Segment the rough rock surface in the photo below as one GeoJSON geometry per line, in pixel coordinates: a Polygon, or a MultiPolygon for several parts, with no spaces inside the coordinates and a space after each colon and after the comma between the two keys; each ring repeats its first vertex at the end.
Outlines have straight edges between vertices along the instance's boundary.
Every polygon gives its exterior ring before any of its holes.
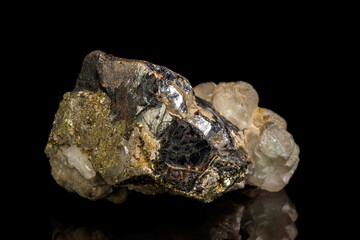
{"type": "Polygon", "coordinates": [[[210,202],[227,191],[243,187],[246,182],[273,191],[278,191],[287,183],[296,167],[298,160],[298,149],[291,136],[285,131],[286,125],[284,120],[269,110],[257,108],[257,94],[248,83],[229,83],[230,89],[224,84],[204,84],[197,87],[198,98],[187,79],[162,66],[158,66],[148,62],[118,58],[98,51],[89,54],[85,59],[74,90],[65,94],[56,115],[45,152],[49,156],[53,176],[57,183],[68,190],[93,200],[105,198],[116,203],[124,201],[129,191],[136,191],[146,194],[168,193],[181,195],[205,202],[210,202]],[[231,108],[230,103],[236,103],[236,107],[231,108]],[[237,87],[235,93],[232,84],[237,87]],[[230,102],[222,105],[222,101],[230,102]],[[282,183],[277,179],[281,177],[282,183]]]}

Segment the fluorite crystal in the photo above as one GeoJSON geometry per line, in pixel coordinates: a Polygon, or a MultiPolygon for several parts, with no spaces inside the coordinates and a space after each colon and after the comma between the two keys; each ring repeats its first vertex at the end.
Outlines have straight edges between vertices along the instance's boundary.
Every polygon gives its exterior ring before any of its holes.
{"type": "Polygon", "coordinates": [[[123,59],[97,51],[89,54],[85,59],[74,90],[65,94],[56,115],[45,151],[50,160],[52,174],[57,183],[68,190],[93,200],[104,198],[114,202],[123,202],[130,191],[135,191],[147,194],[170,193],[197,199],[204,202],[210,202],[227,191],[243,188],[246,183],[271,191],[278,191],[286,185],[297,166],[299,150],[290,134],[286,130],[286,122],[272,111],[257,107],[258,99],[256,92],[249,84],[243,82],[214,84],[210,83],[201,84],[193,90],[188,80],[182,76],[166,68],[144,61],[123,59]]]}

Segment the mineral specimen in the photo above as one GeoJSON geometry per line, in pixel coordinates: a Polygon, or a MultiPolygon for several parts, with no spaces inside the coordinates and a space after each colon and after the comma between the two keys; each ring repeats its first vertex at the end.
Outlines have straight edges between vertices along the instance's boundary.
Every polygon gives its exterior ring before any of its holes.
{"type": "Polygon", "coordinates": [[[197,86],[194,91],[186,78],[166,68],[144,61],[122,59],[95,50],[85,58],[74,90],[65,94],[56,115],[45,151],[50,160],[52,174],[57,183],[68,190],[93,200],[105,198],[116,203],[124,201],[130,190],[147,194],[170,193],[197,199],[204,202],[210,202],[225,192],[244,187],[245,183],[251,184],[270,191],[278,191],[286,185],[297,166],[299,150],[290,134],[286,130],[286,123],[282,118],[269,110],[257,108],[258,98],[256,92],[249,84],[243,82],[214,84],[208,83],[197,86]]]}

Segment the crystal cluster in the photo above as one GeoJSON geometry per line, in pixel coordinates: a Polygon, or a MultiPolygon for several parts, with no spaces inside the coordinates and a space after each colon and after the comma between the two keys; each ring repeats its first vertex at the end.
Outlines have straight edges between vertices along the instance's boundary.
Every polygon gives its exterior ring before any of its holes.
{"type": "Polygon", "coordinates": [[[240,81],[227,83],[222,82],[217,85],[212,82],[204,83],[200,84],[194,88],[195,94],[199,97],[211,103],[217,111],[236,126],[243,133],[243,143],[249,157],[250,162],[245,180],[246,183],[260,187],[262,189],[270,191],[279,191],[287,184],[297,167],[299,160],[299,148],[295,143],[291,134],[286,131],[287,124],[285,120],[277,114],[270,110],[258,107],[259,98],[257,93],[251,85],[245,82],[240,81]]]}
{"type": "Polygon", "coordinates": [[[299,150],[290,134],[286,130],[286,123],[281,117],[269,110],[257,107],[258,97],[251,85],[243,82],[214,84],[210,83],[201,84],[193,90],[188,80],[182,76],[166,68],[144,61],[122,59],[98,51],[89,54],[85,59],[74,90],[65,94],[56,115],[45,151],[50,160],[52,174],[57,183],[68,190],[93,200],[105,198],[116,203],[124,201],[129,192],[135,191],[147,194],[167,193],[186,196],[205,202],[210,202],[225,192],[242,188],[248,183],[270,191],[278,191],[286,185],[297,166],[299,150]]]}

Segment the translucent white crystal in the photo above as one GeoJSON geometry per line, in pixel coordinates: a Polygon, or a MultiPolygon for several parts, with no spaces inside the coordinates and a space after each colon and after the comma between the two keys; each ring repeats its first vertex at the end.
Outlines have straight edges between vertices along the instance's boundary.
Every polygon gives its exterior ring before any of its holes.
{"type": "Polygon", "coordinates": [[[293,150],[295,143],[292,136],[286,131],[282,129],[276,124],[272,124],[264,130],[260,138],[259,143],[259,150],[268,158],[275,159],[280,157],[286,159],[288,159],[293,150]]]}
{"type": "Polygon", "coordinates": [[[107,195],[112,192],[112,187],[103,182],[95,178],[87,179],[74,167],[70,167],[68,161],[61,150],[54,154],[54,158],[50,159],[51,169],[51,173],[54,178],[58,184],[64,187],[69,191],[78,193],[80,196],[88,198],[94,200],[101,198],[107,195]]]}
{"type": "Polygon", "coordinates": [[[214,89],[212,101],[213,106],[227,119],[241,129],[247,128],[250,123],[252,119],[252,115],[258,104],[258,96],[256,92],[251,85],[245,82],[240,81],[240,82],[221,83],[217,85],[214,89]]]}
{"type": "Polygon", "coordinates": [[[196,90],[194,87],[195,95],[203,99],[212,103],[213,94],[214,90],[217,86],[215,83],[211,82],[205,82],[207,83],[202,83],[196,86],[196,90]]]}
{"type": "MultiPolygon", "coordinates": [[[[296,169],[299,159],[299,148],[295,143],[291,134],[286,131],[287,124],[285,120],[277,114],[270,110],[258,107],[258,103],[259,99],[258,95],[251,85],[245,82],[239,81],[240,82],[219,83],[217,86],[214,82],[202,83],[194,88],[195,94],[199,97],[210,102],[218,112],[240,129],[244,134],[244,146],[248,153],[250,162],[251,161],[246,179],[246,183],[254,185],[269,191],[279,191],[287,184],[296,169]]],[[[234,187],[233,190],[239,187],[234,187]]]]}
{"type": "Polygon", "coordinates": [[[89,179],[95,177],[96,173],[93,168],[89,160],[88,159],[87,155],[82,152],[81,149],[75,146],[71,146],[69,147],[61,149],[63,153],[66,157],[70,167],[75,167],[84,178],[89,179]]]}

